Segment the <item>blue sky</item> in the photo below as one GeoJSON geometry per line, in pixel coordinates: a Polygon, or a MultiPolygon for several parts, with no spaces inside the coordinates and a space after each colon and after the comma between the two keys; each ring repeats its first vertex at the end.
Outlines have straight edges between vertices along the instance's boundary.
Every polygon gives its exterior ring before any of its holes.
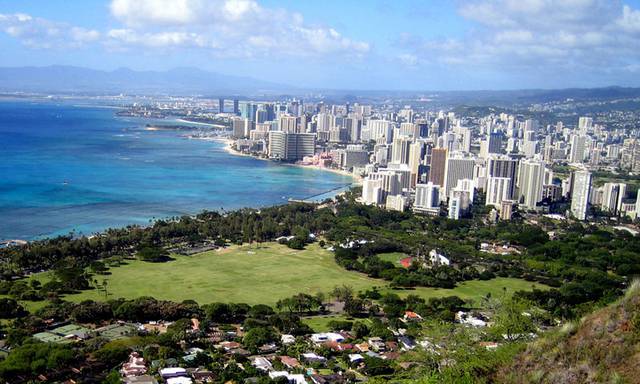
{"type": "Polygon", "coordinates": [[[109,70],[125,67],[141,70],[164,70],[176,67],[196,67],[221,73],[249,76],[306,87],[354,89],[405,89],[428,90],[545,88],[586,87],[614,85],[640,86],[640,0],[469,0],[397,1],[189,0],[96,0],[74,1],[52,0],[0,0],[0,66],[11,66],[64,64],[109,70]]]}

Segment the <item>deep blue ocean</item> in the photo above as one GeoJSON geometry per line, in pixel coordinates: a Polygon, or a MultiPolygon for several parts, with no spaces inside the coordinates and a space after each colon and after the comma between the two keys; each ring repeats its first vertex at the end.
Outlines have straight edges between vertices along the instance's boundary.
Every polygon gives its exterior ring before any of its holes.
{"type": "Polygon", "coordinates": [[[222,142],[183,139],[184,132],[144,130],[147,120],[115,116],[116,109],[94,106],[76,106],[69,103],[15,101],[2,101],[0,105],[0,239],[33,239],[69,233],[88,235],[107,228],[136,224],[146,225],[153,219],[200,212],[204,209],[212,210],[267,206],[286,202],[286,198],[304,198],[350,184],[352,178],[327,172],[283,165],[227,153],[222,142]]]}

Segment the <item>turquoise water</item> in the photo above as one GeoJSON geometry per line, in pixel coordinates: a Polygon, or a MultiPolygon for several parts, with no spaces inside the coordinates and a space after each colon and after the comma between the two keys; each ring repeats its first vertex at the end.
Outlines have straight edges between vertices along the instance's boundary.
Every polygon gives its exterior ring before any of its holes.
{"type": "Polygon", "coordinates": [[[130,224],[148,224],[151,219],[196,213],[204,209],[215,210],[265,206],[283,203],[288,197],[301,199],[352,183],[352,178],[327,172],[283,165],[227,153],[223,143],[181,138],[181,133],[173,131],[144,131],[145,120],[115,117],[115,109],[97,107],[80,107],[67,104],[20,102],[0,102],[0,239],[31,239],[69,233],[89,234],[111,227],[118,227],[130,224]]]}

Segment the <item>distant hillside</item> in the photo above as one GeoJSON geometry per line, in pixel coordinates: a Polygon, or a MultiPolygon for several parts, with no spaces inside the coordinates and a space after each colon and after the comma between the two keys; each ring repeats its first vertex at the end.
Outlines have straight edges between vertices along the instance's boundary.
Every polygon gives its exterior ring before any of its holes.
{"type": "Polygon", "coordinates": [[[261,94],[280,93],[293,89],[293,87],[248,77],[225,75],[193,68],[178,68],[167,71],[135,71],[127,68],[123,68],[112,71],[104,71],[71,66],[48,66],[44,67],[10,67],[0,68],[0,91],[9,92],[64,93],[131,93],[196,94],[219,95],[240,93],[245,94],[261,94]]]}
{"type": "Polygon", "coordinates": [[[565,384],[580,383],[640,383],[640,283],[635,282],[624,297],[617,302],[586,317],[578,324],[570,324],[555,332],[533,343],[508,366],[502,369],[497,381],[503,383],[561,383],[565,384]]]}

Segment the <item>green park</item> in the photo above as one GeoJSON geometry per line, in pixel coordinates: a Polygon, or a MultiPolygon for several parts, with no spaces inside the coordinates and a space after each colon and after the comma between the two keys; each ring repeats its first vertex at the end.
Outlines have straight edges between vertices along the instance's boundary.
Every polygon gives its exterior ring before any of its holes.
{"type": "MultiPolygon", "coordinates": [[[[300,293],[314,294],[320,292],[327,293],[337,286],[347,285],[357,292],[377,287],[381,292],[393,291],[402,297],[413,294],[426,298],[456,295],[465,300],[477,300],[489,294],[494,296],[518,291],[544,287],[543,285],[513,278],[498,278],[486,281],[474,280],[463,282],[453,289],[419,287],[410,289],[391,289],[387,281],[371,278],[362,273],[346,270],[336,263],[332,252],[322,248],[316,243],[308,244],[304,250],[296,250],[274,242],[258,245],[234,246],[187,256],[181,255],[172,255],[172,260],[164,262],[147,262],[135,259],[126,259],[123,265],[110,268],[106,274],[92,276],[104,289],[92,289],[65,296],[66,300],[77,302],[85,300],[105,301],[110,299],[125,298],[129,299],[144,296],[173,301],[194,300],[199,303],[223,302],[274,305],[278,300],[300,293]]],[[[31,277],[44,282],[50,279],[48,271],[31,277]]],[[[32,309],[34,303],[26,303],[32,309]]]]}

